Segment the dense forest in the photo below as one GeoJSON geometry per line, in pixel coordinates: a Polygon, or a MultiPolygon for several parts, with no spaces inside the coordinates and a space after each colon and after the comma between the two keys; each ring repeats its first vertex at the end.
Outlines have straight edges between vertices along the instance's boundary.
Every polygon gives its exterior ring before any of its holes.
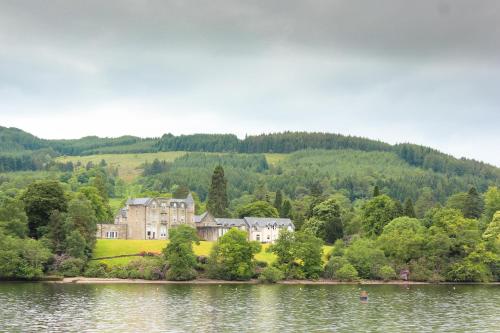
{"type": "Polygon", "coordinates": [[[94,136],[71,140],[48,140],[40,139],[19,129],[0,127],[0,171],[39,170],[47,165],[46,157],[60,155],[85,155],[111,153],[139,153],[165,151],[256,153],[288,153],[304,150],[347,150],[369,152],[390,152],[395,154],[410,165],[429,170],[450,175],[481,177],[488,181],[498,181],[500,177],[500,169],[484,163],[464,158],[458,159],[430,148],[411,144],[403,144],[391,145],[378,141],[357,137],[326,133],[288,132],[248,136],[242,140],[231,134],[199,134],[175,136],[167,133],[160,138],[141,138],[130,136],[124,136],[117,138],[100,138],[94,136]],[[29,159],[29,153],[41,150],[43,153],[29,159]]]}

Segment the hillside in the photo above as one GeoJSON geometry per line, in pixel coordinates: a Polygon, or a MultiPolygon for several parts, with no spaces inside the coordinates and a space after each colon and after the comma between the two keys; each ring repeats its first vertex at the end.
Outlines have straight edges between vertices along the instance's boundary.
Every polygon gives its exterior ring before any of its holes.
{"type": "Polygon", "coordinates": [[[216,164],[223,164],[229,180],[229,195],[232,200],[254,193],[263,187],[272,192],[282,190],[289,198],[296,198],[309,193],[312,187],[319,186],[325,193],[340,191],[352,200],[368,197],[376,184],[383,192],[401,200],[408,198],[417,199],[424,188],[432,189],[436,200],[442,203],[452,194],[466,190],[473,185],[482,193],[491,185],[500,185],[500,168],[472,160],[455,158],[428,147],[409,144],[390,145],[382,142],[363,138],[324,133],[289,132],[249,136],[242,140],[231,134],[201,134],[174,136],[168,133],[159,139],[146,139],[130,136],[115,138],[86,137],[74,140],[44,140],[18,129],[0,127],[0,171],[45,171],[64,172],[71,171],[78,165],[96,164],[103,160],[110,166],[116,169],[119,177],[129,183],[134,183],[136,191],[169,193],[179,186],[184,186],[196,192],[203,201],[206,197],[211,173],[216,164]],[[156,159],[166,162],[164,170],[143,175],[144,163],[151,163],[156,159]]]}

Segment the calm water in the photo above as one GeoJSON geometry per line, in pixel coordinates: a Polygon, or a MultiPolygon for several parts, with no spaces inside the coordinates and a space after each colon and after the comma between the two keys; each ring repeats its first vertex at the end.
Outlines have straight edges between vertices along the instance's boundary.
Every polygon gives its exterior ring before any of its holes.
{"type": "Polygon", "coordinates": [[[402,332],[500,332],[500,286],[412,286],[408,289],[402,286],[366,286],[370,301],[366,304],[360,303],[358,286],[221,285],[112,285],[60,285],[36,283],[0,283],[0,332],[145,332],[351,332],[355,331],[402,332]]]}

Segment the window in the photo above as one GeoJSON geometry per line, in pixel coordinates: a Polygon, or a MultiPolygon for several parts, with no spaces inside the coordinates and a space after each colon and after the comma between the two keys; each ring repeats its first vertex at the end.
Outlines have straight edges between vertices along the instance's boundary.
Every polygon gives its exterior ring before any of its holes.
{"type": "Polygon", "coordinates": [[[160,229],[160,236],[162,237],[166,237],[167,235],[167,228],[164,226],[163,225],[160,229]]]}
{"type": "Polygon", "coordinates": [[[118,232],[116,231],[110,231],[106,232],[106,238],[110,239],[114,239],[118,238],[118,232]]]}
{"type": "Polygon", "coordinates": [[[259,241],[260,241],[260,234],[256,234],[256,240],[259,241]]]}

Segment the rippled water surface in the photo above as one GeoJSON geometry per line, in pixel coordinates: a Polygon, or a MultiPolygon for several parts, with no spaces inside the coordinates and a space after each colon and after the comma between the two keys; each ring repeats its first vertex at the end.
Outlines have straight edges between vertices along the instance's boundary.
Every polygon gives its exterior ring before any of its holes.
{"type": "Polygon", "coordinates": [[[371,332],[500,332],[500,286],[457,285],[435,286],[366,286],[370,301],[366,304],[360,303],[358,286],[339,285],[335,286],[245,285],[152,285],[144,284],[64,285],[36,283],[0,283],[0,332],[186,332],[351,332],[356,331],[371,332]]]}

